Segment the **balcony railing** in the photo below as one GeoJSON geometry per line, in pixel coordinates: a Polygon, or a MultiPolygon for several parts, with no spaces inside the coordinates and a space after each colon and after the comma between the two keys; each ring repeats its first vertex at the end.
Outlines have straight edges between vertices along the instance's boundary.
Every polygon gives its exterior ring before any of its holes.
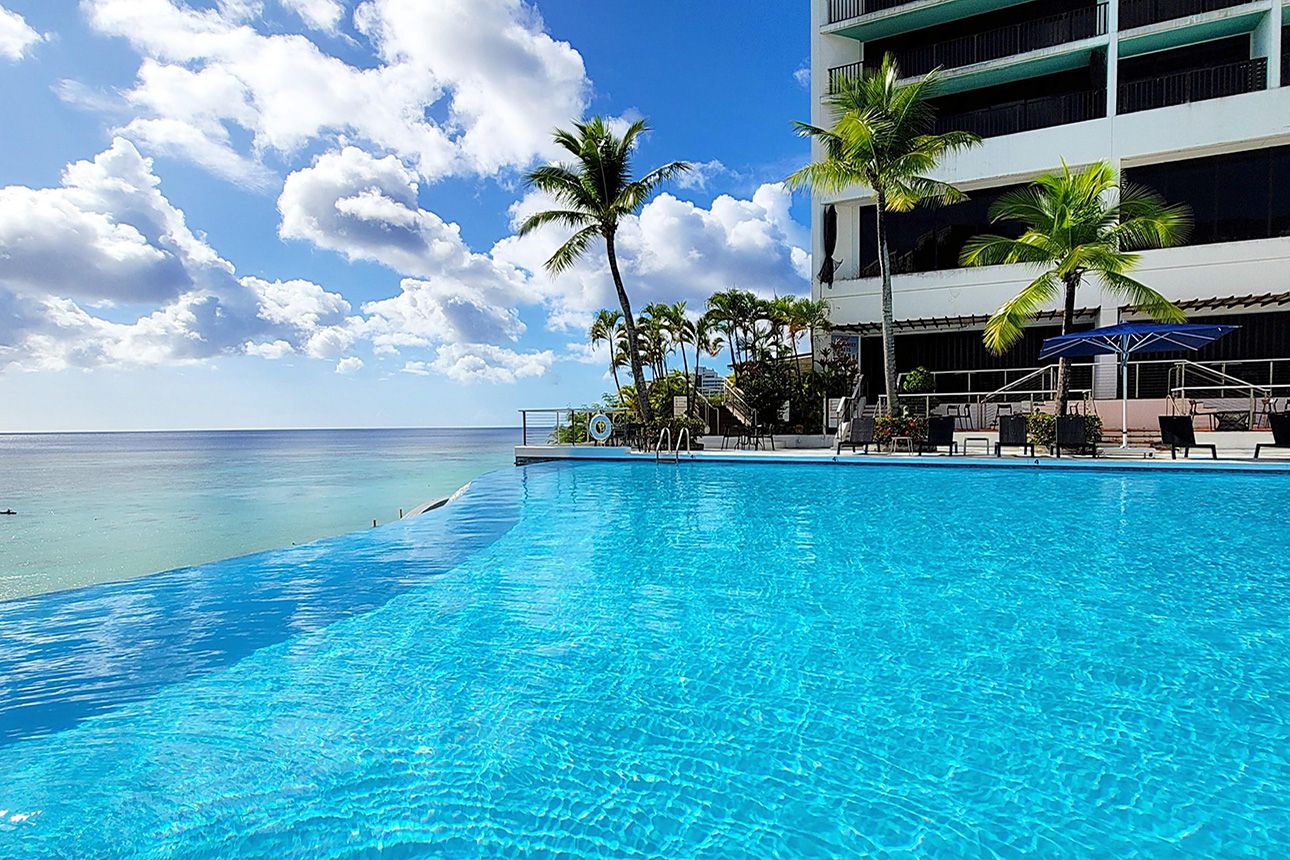
{"type": "Polygon", "coordinates": [[[875,12],[882,11],[915,2],[917,0],[829,0],[828,13],[828,22],[832,24],[864,16],[875,12]]]}
{"type": "Polygon", "coordinates": [[[828,94],[835,94],[840,91],[843,82],[856,80],[861,76],[864,67],[862,61],[841,66],[830,68],[828,72],[828,94]]]}
{"type": "Polygon", "coordinates": [[[952,130],[968,131],[984,138],[1000,136],[1102,118],[1106,115],[1106,93],[1102,88],[1041,97],[970,111],[940,114],[937,118],[937,130],[941,133],[952,130]]]}
{"type": "Polygon", "coordinates": [[[936,68],[958,68],[1103,35],[1107,32],[1107,3],[1100,3],[1042,18],[1020,22],[942,42],[922,45],[895,53],[903,75],[922,75],[936,68]]]}
{"type": "Polygon", "coordinates": [[[1121,31],[1225,8],[1249,4],[1252,0],[1121,0],[1119,12],[1119,27],[1121,31]]]}
{"type": "Polygon", "coordinates": [[[1263,90],[1267,87],[1267,58],[1256,58],[1247,61],[1179,72],[1124,83],[1119,86],[1117,111],[1122,114],[1263,90]]]}

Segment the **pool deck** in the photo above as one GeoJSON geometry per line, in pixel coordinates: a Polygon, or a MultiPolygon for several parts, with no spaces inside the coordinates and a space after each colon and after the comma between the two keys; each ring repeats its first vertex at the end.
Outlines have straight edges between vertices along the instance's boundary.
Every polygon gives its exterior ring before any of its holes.
{"type": "Polygon", "coordinates": [[[624,448],[587,445],[521,445],[515,447],[516,464],[551,461],[640,461],[806,463],[850,465],[895,465],[937,467],[983,467],[1087,469],[1260,472],[1290,474],[1290,452],[1273,450],[1259,460],[1253,460],[1254,444],[1271,441],[1271,433],[1205,433],[1198,441],[1217,444],[1219,459],[1211,459],[1208,450],[1194,451],[1192,458],[1172,460],[1168,452],[1144,447],[1132,447],[1126,451],[1107,446],[1100,447],[1098,458],[1065,455],[1059,458],[1042,453],[1037,456],[1024,456],[1019,449],[1010,449],[998,458],[992,455],[995,434],[968,432],[955,435],[961,446],[964,438],[989,438],[989,455],[981,450],[981,442],[974,443],[972,454],[925,453],[921,455],[901,453],[836,453],[833,448],[782,447],[775,450],[720,450],[720,438],[706,440],[705,450],[658,455],[624,448]]]}

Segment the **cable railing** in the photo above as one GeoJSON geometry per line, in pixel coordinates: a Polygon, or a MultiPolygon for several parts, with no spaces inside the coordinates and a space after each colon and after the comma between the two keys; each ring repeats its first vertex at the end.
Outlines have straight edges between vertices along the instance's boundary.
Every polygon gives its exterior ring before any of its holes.
{"type": "Polygon", "coordinates": [[[1264,90],[1267,86],[1267,59],[1262,57],[1240,62],[1182,71],[1123,83],[1119,85],[1117,111],[1123,114],[1264,90]]]}
{"type": "Polygon", "coordinates": [[[627,410],[591,406],[579,408],[568,407],[556,408],[521,409],[522,428],[522,444],[526,446],[533,445],[590,445],[613,444],[626,439],[627,427],[627,410]],[[596,414],[605,414],[614,423],[613,434],[607,442],[598,442],[589,437],[587,423],[596,414]]]}
{"type": "Polygon", "coordinates": [[[904,75],[921,75],[938,68],[952,69],[1017,55],[1106,34],[1108,17],[1106,2],[1044,17],[1011,24],[941,42],[932,43],[894,52],[904,75]]]}
{"type": "Polygon", "coordinates": [[[1123,31],[1156,23],[1241,5],[1253,5],[1250,0],[1121,0],[1119,8],[1119,29],[1123,31]]]}
{"type": "Polygon", "coordinates": [[[883,11],[916,2],[918,0],[829,0],[828,9],[828,23],[832,24],[857,18],[879,11],[883,11]]]}
{"type": "Polygon", "coordinates": [[[983,138],[1002,136],[1022,132],[1104,118],[1106,114],[1106,93],[1103,88],[1037,97],[980,109],[938,115],[936,123],[938,134],[954,130],[971,132],[983,138]]]}

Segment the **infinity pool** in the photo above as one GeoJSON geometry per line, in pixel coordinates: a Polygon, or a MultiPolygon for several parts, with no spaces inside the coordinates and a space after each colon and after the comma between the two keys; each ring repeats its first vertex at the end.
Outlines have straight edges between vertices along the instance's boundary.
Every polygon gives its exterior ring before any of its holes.
{"type": "Polygon", "coordinates": [[[481,477],[461,499],[432,514],[327,542],[0,605],[0,857],[814,856],[1287,856],[1290,840],[1290,478],[1272,475],[737,464],[587,464],[510,469],[481,477]]]}

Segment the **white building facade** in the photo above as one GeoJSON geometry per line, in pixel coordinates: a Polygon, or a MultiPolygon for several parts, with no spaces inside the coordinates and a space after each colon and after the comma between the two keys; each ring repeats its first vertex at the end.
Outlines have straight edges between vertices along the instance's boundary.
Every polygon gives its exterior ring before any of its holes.
{"type": "MultiPolygon", "coordinates": [[[[956,260],[966,238],[998,230],[985,215],[999,193],[1056,168],[1108,161],[1128,179],[1192,207],[1197,225],[1187,246],[1145,253],[1136,276],[1181,305],[1194,321],[1233,321],[1243,328],[1192,358],[1290,395],[1290,357],[1290,44],[1290,0],[812,0],[812,112],[815,125],[832,123],[826,98],[834,81],[878,64],[889,51],[908,76],[941,67],[944,85],[937,102],[938,124],[981,134],[983,145],[948,159],[937,174],[970,194],[969,203],[890,216],[898,365],[904,371],[920,366],[939,373],[938,390],[989,390],[1037,363],[1039,343],[1056,332],[1054,320],[1041,321],[1006,356],[991,357],[980,344],[985,319],[1034,276],[1023,267],[960,268],[956,260]]],[[[830,301],[839,346],[857,350],[866,379],[881,385],[880,314],[872,197],[866,188],[814,197],[814,260],[824,260],[820,222],[826,205],[835,205],[838,217],[837,273],[831,286],[814,280],[814,296],[830,301]]],[[[1077,298],[1080,325],[1089,327],[1140,318],[1088,283],[1077,298]]],[[[1142,367],[1135,374],[1130,396],[1162,398],[1168,386],[1163,367],[1142,367]]],[[[1099,400],[1119,397],[1114,365],[1100,362],[1085,383],[1099,400]]]]}

